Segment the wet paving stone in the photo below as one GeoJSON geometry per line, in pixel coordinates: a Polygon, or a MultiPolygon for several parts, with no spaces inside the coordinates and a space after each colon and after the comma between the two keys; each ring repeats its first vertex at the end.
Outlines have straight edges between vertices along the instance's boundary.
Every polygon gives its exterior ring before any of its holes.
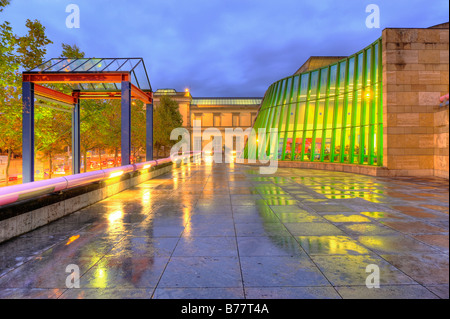
{"type": "Polygon", "coordinates": [[[263,237],[237,237],[238,248],[240,256],[290,256],[301,255],[305,254],[303,250],[295,239],[291,236],[271,236],[263,237]]]}
{"type": "Polygon", "coordinates": [[[244,282],[245,287],[280,287],[325,286],[329,286],[330,284],[310,259],[304,255],[300,256],[295,256],[241,257],[241,265],[244,282]]]}
{"type": "Polygon", "coordinates": [[[414,284],[418,284],[414,280],[392,265],[376,255],[312,255],[312,259],[333,286],[366,286],[366,280],[369,274],[366,270],[367,266],[372,265],[378,266],[380,271],[380,285],[414,284]]]}
{"type": "Polygon", "coordinates": [[[191,288],[195,287],[199,288],[202,287],[209,288],[207,287],[235,288],[242,287],[242,281],[238,258],[236,257],[172,257],[157,287],[165,288],[169,287],[173,288],[182,287],[191,288]]]}
{"type": "Polygon", "coordinates": [[[426,285],[445,284],[449,284],[449,260],[448,255],[424,253],[419,254],[403,255],[380,255],[383,258],[419,283],[426,285]]]}
{"type": "Polygon", "coordinates": [[[336,291],[333,287],[269,287],[271,288],[264,287],[259,288],[245,288],[246,297],[250,299],[341,299],[341,297],[336,291]]]}
{"type": "Polygon", "coordinates": [[[380,288],[367,289],[367,286],[358,286],[340,287],[336,287],[338,293],[345,299],[439,299],[439,297],[426,288],[420,285],[416,284],[417,285],[399,285],[395,286],[385,285],[380,285],[380,288]]]}
{"type": "Polygon", "coordinates": [[[152,298],[155,299],[244,299],[244,292],[242,288],[213,288],[209,287],[195,288],[189,288],[185,287],[183,288],[156,288],[152,298]]]}
{"type": "Polygon", "coordinates": [[[153,291],[153,289],[125,289],[121,288],[117,289],[105,288],[93,288],[83,289],[68,289],[62,293],[59,297],[59,299],[150,299],[153,291]]]}
{"type": "Polygon", "coordinates": [[[191,164],[127,190],[19,237],[0,244],[0,298],[133,299],[205,299],[244,299],[372,298],[407,299],[448,298],[448,182],[432,178],[386,178],[327,171],[281,168],[270,176],[260,175],[258,167],[223,164],[200,165],[191,164]],[[80,266],[80,289],[66,289],[67,275],[66,268],[70,264],[80,266]],[[366,287],[368,265],[379,266],[381,287],[373,290],[366,287]]]}
{"type": "Polygon", "coordinates": [[[295,237],[304,250],[310,255],[333,255],[337,254],[342,255],[348,255],[369,254],[369,251],[364,247],[360,245],[354,240],[348,237],[344,236],[301,236],[295,237]]]}

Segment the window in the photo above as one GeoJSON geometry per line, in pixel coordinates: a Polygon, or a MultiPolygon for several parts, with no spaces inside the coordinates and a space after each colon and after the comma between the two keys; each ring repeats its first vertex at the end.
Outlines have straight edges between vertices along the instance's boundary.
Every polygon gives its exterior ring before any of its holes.
{"type": "Polygon", "coordinates": [[[214,114],[213,119],[213,125],[214,127],[218,127],[221,126],[221,115],[219,114],[214,114]]]}
{"type": "Polygon", "coordinates": [[[240,119],[239,114],[233,114],[232,117],[232,126],[235,127],[239,127],[240,125],[240,119]]]}

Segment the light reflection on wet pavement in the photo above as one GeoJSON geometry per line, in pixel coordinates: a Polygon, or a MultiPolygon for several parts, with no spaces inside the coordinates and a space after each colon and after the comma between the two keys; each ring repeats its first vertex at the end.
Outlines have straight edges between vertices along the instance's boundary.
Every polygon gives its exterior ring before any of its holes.
{"type": "Polygon", "coordinates": [[[4,243],[0,244],[0,298],[232,298],[449,298],[449,251],[448,182],[440,179],[416,178],[381,178],[338,172],[282,168],[274,175],[259,175],[258,168],[239,165],[216,164],[202,165],[191,164],[118,194],[36,230],[4,243]],[[367,289],[366,284],[366,268],[370,263],[379,266],[381,288],[367,289]],[[80,288],[68,289],[66,266],[76,264],[80,270],[80,288]]]}

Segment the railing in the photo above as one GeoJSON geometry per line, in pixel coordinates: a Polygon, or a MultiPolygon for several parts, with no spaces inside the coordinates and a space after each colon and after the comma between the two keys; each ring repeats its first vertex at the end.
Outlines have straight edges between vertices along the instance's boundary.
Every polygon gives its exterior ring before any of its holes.
{"type": "MultiPolygon", "coordinates": [[[[147,170],[147,172],[153,167],[172,162],[172,158],[166,158],[146,162],[95,171],[72,175],[46,180],[37,181],[23,184],[4,187],[0,188],[0,206],[9,204],[43,195],[62,191],[68,189],[119,177],[125,174],[134,172],[147,170]]],[[[192,151],[191,153],[183,153],[178,159],[185,161],[195,155],[192,151]]]]}

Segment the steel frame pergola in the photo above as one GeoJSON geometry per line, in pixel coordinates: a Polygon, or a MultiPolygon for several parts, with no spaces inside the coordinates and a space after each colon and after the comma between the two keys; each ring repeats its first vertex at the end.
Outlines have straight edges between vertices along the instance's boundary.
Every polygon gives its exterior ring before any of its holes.
{"type": "Polygon", "coordinates": [[[146,106],[146,161],[153,160],[153,94],[143,60],[139,58],[94,58],[72,59],[59,58],[61,59],[51,59],[31,70],[23,72],[22,94],[23,104],[23,117],[22,121],[23,133],[22,137],[23,165],[23,183],[34,182],[35,136],[34,129],[35,97],[72,107],[72,174],[79,174],[81,169],[80,132],[80,103],[82,99],[121,99],[121,161],[122,166],[130,164],[131,146],[131,99],[141,100],[146,106]],[[42,85],[55,83],[66,84],[72,86],[72,95],[67,94],[42,85]]]}

